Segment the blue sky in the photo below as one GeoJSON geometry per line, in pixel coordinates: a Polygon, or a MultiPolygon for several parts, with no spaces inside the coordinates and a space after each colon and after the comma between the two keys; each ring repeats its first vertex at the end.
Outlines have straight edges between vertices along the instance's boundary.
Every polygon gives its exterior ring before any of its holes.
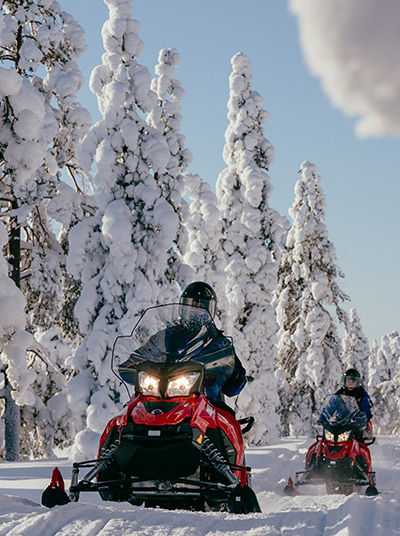
{"type": "MultiPolygon", "coordinates": [[[[348,294],[361,319],[364,331],[370,341],[400,327],[399,299],[400,293],[400,253],[399,242],[400,216],[399,212],[400,186],[397,164],[399,140],[388,136],[360,139],[355,134],[355,120],[333,106],[327,93],[322,87],[321,78],[312,75],[299,38],[298,19],[289,10],[285,0],[201,0],[133,0],[133,15],[141,24],[141,37],[145,44],[145,51],[138,61],[147,66],[153,75],[160,48],[176,47],[180,54],[182,62],[175,76],[182,81],[186,94],[183,109],[184,118],[182,130],[194,158],[191,168],[214,186],[218,175],[224,166],[222,152],[227,121],[228,80],[231,70],[230,59],[238,50],[248,55],[253,68],[253,88],[263,96],[270,118],[265,127],[265,135],[274,144],[276,155],[270,173],[274,191],[269,204],[285,215],[294,198],[293,191],[300,163],[307,159],[317,164],[327,199],[327,223],[330,238],[336,245],[338,264],[347,277],[340,284],[348,294]]],[[[102,0],[59,0],[64,8],[74,15],[87,33],[88,51],[79,63],[87,83],[93,67],[102,62],[101,26],[109,14],[102,0]]],[[[82,102],[90,111],[95,120],[99,119],[96,100],[86,85],[80,94],[82,102]]],[[[303,0],[310,5],[316,0],[303,0]]],[[[362,0],[349,0],[352,5],[362,0]]]]}

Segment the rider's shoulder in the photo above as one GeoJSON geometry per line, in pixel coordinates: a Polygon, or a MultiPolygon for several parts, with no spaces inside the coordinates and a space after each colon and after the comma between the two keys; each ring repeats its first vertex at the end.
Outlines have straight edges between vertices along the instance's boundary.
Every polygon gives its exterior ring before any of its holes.
{"type": "Polygon", "coordinates": [[[233,344],[232,343],[231,339],[224,334],[223,331],[215,327],[215,331],[213,339],[215,343],[216,343],[221,347],[231,346],[233,344]]]}

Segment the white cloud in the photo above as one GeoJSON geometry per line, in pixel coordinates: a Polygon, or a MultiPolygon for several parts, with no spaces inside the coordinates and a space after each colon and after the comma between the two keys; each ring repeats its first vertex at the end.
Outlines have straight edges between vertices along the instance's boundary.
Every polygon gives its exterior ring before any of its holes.
{"type": "Polygon", "coordinates": [[[360,137],[383,135],[400,135],[400,0],[289,0],[290,9],[298,18],[301,45],[306,59],[313,74],[321,78],[323,88],[335,106],[348,115],[357,117],[356,132],[360,137]]]}

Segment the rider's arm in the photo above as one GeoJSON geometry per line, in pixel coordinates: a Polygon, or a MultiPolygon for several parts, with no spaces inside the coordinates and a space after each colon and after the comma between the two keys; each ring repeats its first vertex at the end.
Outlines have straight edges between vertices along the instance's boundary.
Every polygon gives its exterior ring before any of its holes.
{"type": "Polygon", "coordinates": [[[232,374],[229,378],[225,383],[222,389],[223,393],[228,396],[234,396],[238,394],[243,388],[246,382],[246,372],[235,352],[235,361],[234,370],[232,374]]]}
{"type": "Polygon", "coordinates": [[[372,406],[372,401],[366,391],[365,393],[361,399],[359,405],[359,409],[364,412],[365,412],[369,420],[372,418],[372,414],[370,409],[372,406]]]}

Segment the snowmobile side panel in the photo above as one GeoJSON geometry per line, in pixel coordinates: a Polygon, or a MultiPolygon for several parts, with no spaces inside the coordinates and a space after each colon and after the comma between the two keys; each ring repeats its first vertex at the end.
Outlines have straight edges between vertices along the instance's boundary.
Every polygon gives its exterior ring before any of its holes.
{"type": "Polygon", "coordinates": [[[306,455],[305,465],[305,469],[307,469],[310,460],[313,455],[317,458],[322,455],[321,454],[322,442],[319,440],[314,443],[310,446],[306,455]]]}
{"type": "Polygon", "coordinates": [[[216,415],[217,428],[222,429],[226,434],[230,441],[235,447],[237,451],[237,454],[235,463],[238,465],[244,464],[244,443],[241,429],[240,425],[234,417],[228,412],[223,410],[224,409],[217,408],[216,415]]]}
{"type": "Polygon", "coordinates": [[[99,458],[103,446],[107,438],[111,432],[114,427],[117,427],[119,430],[125,423],[125,415],[118,415],[109,421],[102,435],[101,435],[99,443],[98,456],[99,458]]]}

